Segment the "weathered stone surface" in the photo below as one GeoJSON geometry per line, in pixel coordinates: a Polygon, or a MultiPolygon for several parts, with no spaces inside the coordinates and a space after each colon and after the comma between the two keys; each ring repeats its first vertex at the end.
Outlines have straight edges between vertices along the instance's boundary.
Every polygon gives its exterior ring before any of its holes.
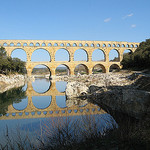
{"type": "MultiPolygon", "coordinates": [[[[136,75],[137,76],[130,74],[126,75],[122,74],[99,74],[101,75],[86,76],[75,79],[77,81],[72,81],[72,79],[68,79],[68,83],[66,91],[66,95],[70,97],[68,98],[78,97],[83,94],[80,93],[87,93],[88,98],[95,101],[96,103],[103,104],[106,106],[110,107],[112,110],[116,110],[127,114],[136,118],[143,117],[147,115],[150,115],[150,94],[149,90],[143,90],[139,89],[139,87],[135,82],[142,79],[145,81],[143,76],[141,74],[140,76],[136,75]]],[[[150,81],[147,78],[146,79],[146,81],[150,81]]],[[[145,82],[143,83],[146,84],[150,84],[145,82]]]]}
{"type": "Polygon", "coordinates": [[[12,88],[17,87],[23,86],[25,84],[26,76],[22,75],[9,75],[11,76],[0,75],[0,93],[2,93],[12,88]]]}
{"type": "Polygon", "coordinates": [[[67,84],[66,92],[67,98],[71,98],[80,96],[81,94],[81,93],[85,92],[83,93],[87,93],[88,89],[88,88],[85,84],[74,81],[75,82],[71,82],[67,84]]]}

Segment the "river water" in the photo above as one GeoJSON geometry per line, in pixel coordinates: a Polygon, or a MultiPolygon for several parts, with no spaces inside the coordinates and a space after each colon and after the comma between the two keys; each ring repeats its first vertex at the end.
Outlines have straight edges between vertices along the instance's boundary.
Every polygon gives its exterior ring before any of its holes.
{"type": "Polygon", "coordinates": [[[72,99],[67,99],[65,93],[67,82],[61,81],[51,81],[47,79],[43,78],[36,78],[34,82],[28,82],[22,87],[15,89],[10,90],[4,93],[0,94],[0,144],[4,145],[8,144],[8,138],[9,136],[12,142],[20,140],[24,140],[27,136],[29,138],[31,143],[37,146],[40,144],[40,141],[47,142],[47,137],[51,137],[52,142],[57,142],[53,139],[58,135],[58,131],[61,129],[67,128],[67,132],[73,137],[77,136],[79,141],[83,137],[79,131],[84,131],[84,136],[89,136],[89,134],[94,132],[101,133],[108,128],[112,127],[112,122],[115,123],[112,117],[103,110],[97,105],[90,103],[86,100],[72,99]],[[78,132],[78,134],[74,134],[78,132]]]}

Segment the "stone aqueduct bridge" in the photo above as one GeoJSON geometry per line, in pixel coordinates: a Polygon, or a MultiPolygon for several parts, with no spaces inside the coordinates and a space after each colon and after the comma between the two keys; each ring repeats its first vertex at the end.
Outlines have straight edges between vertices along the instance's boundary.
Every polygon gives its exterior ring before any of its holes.
{"type": "Polygon", "coordinates": [[[106,41],[72,41],[68,40],[64,41],[58,40],[0,40],[0,46],[4,46],[6,50],[8,55],[11,56],[11,53],[16,49],[22,49],[26,52],[27,56],[27,60],[26,67],[28,76],[30,76],[34,67],[41,64],[46,66],[50,69],[51,73],[51,75],[55,75],[55,71],[57,67],[58,66],[62,64],[64,65],[69,69],[70,75],[74,75],[74,70],[77,65],[82,64],[82,65],[86,66],[87,70],[88,70],[88,74],[92,74],[92,70],[95,65],[100,64],[103,70],[103,72],[108,73],[109,71],[110,66],[114,64],[121,68],[121,64],[120,63],[123,58],[123,52],[127,49],[133,52],[134,52],[139,45],[139,43],[131,42],[126,42],[106,41]],[[33,62],[31,61],[31,57],[34,51],[41,48],[44,49],[49,52],[51,59],[49,62],[33,62]],[[55,53],[60,49],[64,49],[68,51],[69,55],[69,61],[62,61],[64,62],[59,61],[55,61],[55,53]],[[83,49],[87,54],[87,61],[74,61],[74,54],[77,49],[83,49]],[[92,54],[95,49],[99,49],[103,51],[105,57],[104,61],[92,61],[92,54]],[[120,61],[116,62],[109,61],[109,52],[113,49],[114,49],[118,52],[119,60],[120,61]]]}

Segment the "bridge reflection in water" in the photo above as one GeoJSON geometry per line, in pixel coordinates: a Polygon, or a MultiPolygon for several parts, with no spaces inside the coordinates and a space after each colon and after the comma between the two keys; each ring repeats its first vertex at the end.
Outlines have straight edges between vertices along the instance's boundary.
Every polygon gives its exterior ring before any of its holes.
{"type": "Polygon", "coordinates": [[[29,81],[27,84],[26,94],[28,101],[28,103],[25,109],[21,110],[17,110],[13,105],[9,105],[8,108],[8,112],[7,110],[6,115],[2,115],[0,118],[0,120],[19,119],[39,118],[56,117],[62,117],[73,116],[86,115],[105,114],[106,112],[96,105],[89,103],[85,100],[76,100],[78,99],[72,100],[66,100],[66,107],[59,107],[57,103],[57,97],[60,96],[64,96],[65,98],[65,92],[59,92],[56,87],[56,82],[51,81],[50,88],[44,93],[39,93],[35,92],[32,85],[32,81],[29,81]],[[39,96],[40,100],[44,100],[44,97],[48,96],[50,100],[51,97],[51,100],[50,105],[43,109],[42,108],[38,108],[34,105],[33,101],[34,97],[36,102],[36,98],[38,99],[39,96]]]}

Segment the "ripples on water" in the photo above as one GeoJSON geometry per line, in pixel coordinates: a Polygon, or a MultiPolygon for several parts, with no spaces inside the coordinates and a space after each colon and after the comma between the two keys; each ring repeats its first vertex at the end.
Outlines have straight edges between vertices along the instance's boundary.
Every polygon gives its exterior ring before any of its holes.
{"type": "Polygon", "coordinates": [[[54,134],[52,127],[56,127],[55,122],[58,126],[58,121],[59,119],[59,124],[63,125],[66,118],[70,120],[78,120],[78,126],[83,127],[83,121],[88,121],[89,118],[94,118],[96,125],[97,123],[98,130],[103,131],[103,129],[111,126],[108,121],[112,121],[112,117],[107,114],[96,105],[91,104],[87,104],[87,102],[82,100],[66,100],[65,90],[66,88],[67,82],[61,81],[54,82],[44,78],[36,78],[35,81],[30,84],[27,84],[23,87],[19,89],[11,90],[0,95],[0,106],[1,104],[0,111],[1,116],[0,119],[0,143],[4,142],[4,134],[7,126],[9,130],[13,130],[15,132],[11,132],[12,137],[18,130],[24,137],[28,132],[28,136],[36,138],[37,137],[45,134],[45,130],[48,133],[54,134]]]}

